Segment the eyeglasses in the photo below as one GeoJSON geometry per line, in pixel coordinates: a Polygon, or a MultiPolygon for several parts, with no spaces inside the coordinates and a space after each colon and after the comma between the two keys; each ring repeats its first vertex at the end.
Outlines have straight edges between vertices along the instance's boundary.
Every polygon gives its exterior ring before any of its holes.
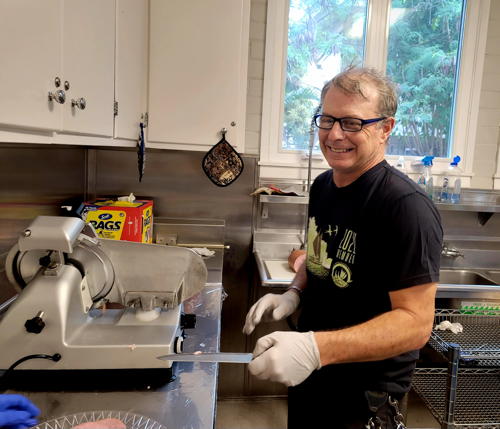
{"type": "Polygon", "coordinates": [[[382,117],[371,119],[364,119],[345,117],[341,118],[337,118],[329,115],[324,115],[320,114],[314,116],[314,121],[316,126],[321,129],[327,130],[331,130],[336,122],[338,121],[342,130],[350,132],[356,132],[361,130],[365,125],[381,121],[388,118],[386,117],[382,117]]]}

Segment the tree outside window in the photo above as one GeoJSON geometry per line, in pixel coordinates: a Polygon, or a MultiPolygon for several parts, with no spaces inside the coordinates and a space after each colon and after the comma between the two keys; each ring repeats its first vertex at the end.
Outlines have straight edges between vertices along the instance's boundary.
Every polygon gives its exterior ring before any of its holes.
{"type": "Polygon", "coordinates": [[[395,155],[433,155],[437,157],[450,157],[455,99],[464,6],[462,0],[392,0],[388,52],[387,73],[399,85],[399,102],[396,127],[391,138],[387,153],[395,155]]]}
{"type": "MultiPolygon", "coordinates": [[[[391,7],[387,65],[387,73],[399,86],[399,103],[397,122],[387,153],[394,155],[404,155],[450,157],[453,126],[453,118],[460,49],[465,5],[463,0],[393,0],[391,7]]],[[[364,53],[367,12],[367,0],[291,0],[289,14],[287,66],[285,93],[282,150],[304,150],[308,148],[310,118],[319,101],[321,89],[326,81],[351,64],[361,65],[364,53]]]]}

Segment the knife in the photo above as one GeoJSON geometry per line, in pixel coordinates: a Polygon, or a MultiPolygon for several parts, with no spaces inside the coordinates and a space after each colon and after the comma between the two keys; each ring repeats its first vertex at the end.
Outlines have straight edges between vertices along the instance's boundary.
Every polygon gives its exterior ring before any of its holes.
{"type": "Polygon", "coordinates": [[[220,352],[216,353],[179,353],[169,354],[156,357],[161,360],[177,361],[198,362],[206,362],[229,363],[249,363],[253,357],[252,353],[239,353],[220,352]]]}

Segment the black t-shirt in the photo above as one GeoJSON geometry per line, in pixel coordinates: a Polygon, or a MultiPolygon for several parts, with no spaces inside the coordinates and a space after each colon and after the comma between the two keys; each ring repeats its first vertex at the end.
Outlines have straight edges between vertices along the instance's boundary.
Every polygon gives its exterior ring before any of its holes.
{"type": "MultiPolygon", "coordinates": [[[[313,183],[310,194],[307,257],[307,269],[308,283],[302,297],[302,311],[299,320],[299,331],[338,329],[354,325],[367,321],[380,314],[391,310],[389,292],[417,285],[438,281],[442,234],[440,216],[432,202],[412,180],[383,161],[368,171],[349,186],[338,188],[333,182],[331,170],[324,172],[313,183]]],[[[336,379],[332,382],[338,383],[342,378],[354,385],[358,383],[364,387],[398,393],[408,390],[418,351],[413,351],[382,361],[333,365],[327,366],[321,370],[328,380],[328,373],[336,379]]]]}

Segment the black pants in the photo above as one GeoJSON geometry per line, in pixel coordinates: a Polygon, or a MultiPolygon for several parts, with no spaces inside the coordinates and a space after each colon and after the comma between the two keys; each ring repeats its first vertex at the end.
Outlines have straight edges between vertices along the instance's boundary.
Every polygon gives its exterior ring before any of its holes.
{"type": "MultiPolygon", "coordinates": [[[[364,388],[354,388],[348,384],[326,386],[317,379],[321,372],[313,373],[302,385],[289,388],[288,399],[288,429],[364,429],[369,419],[373,415],[370,411],[364,388]]],[[[396,428],[393,408],[387,402],[379,408],[377,415],[381,421],[381,428],[386,429],[392,429],[396,428]]],[[[404,394],[390,396],[400,401],[404,394]]]]}

